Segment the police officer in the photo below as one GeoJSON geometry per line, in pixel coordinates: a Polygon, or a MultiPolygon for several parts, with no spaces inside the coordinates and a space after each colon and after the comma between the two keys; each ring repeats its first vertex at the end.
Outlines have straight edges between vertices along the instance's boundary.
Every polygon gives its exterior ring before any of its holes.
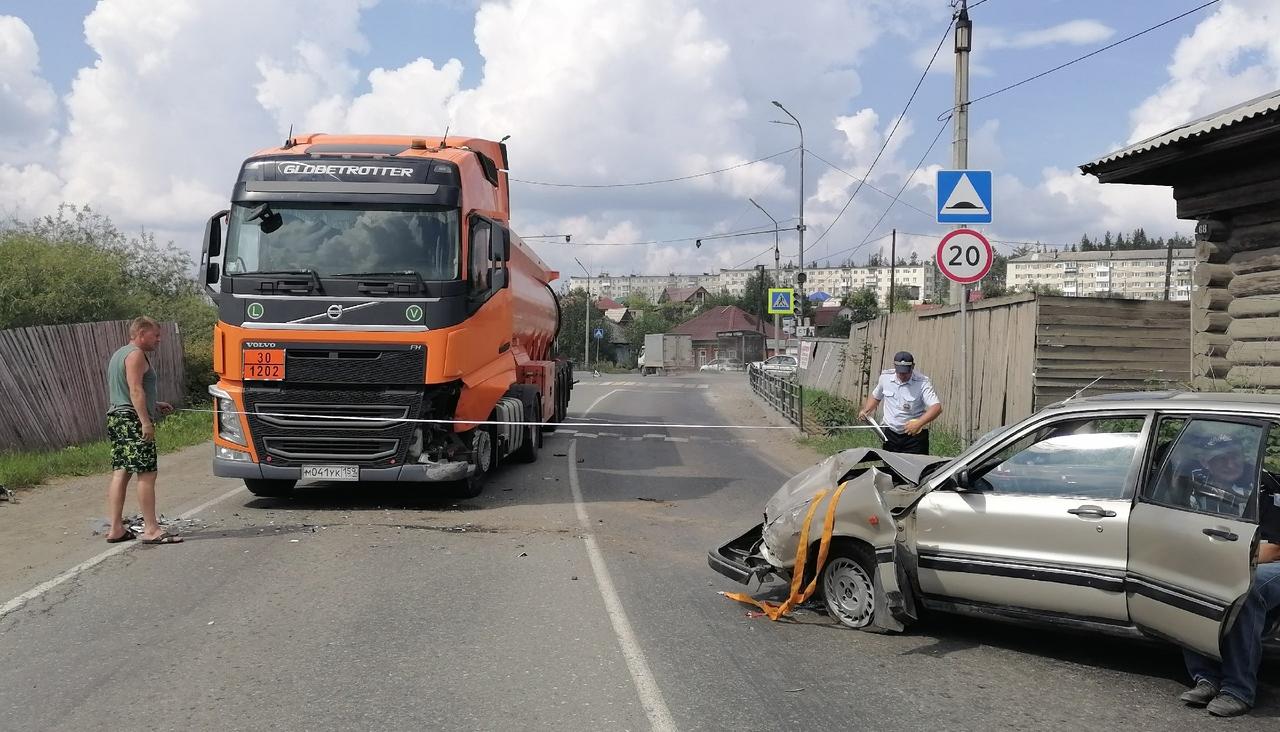
{"type": "Polygon", "coordinates": [[[914,358],[910,352],[898,352],[894,357],[894,368],[883,371],[876,386],[865,403],[859,417],[866,420],[884,402],[883,420],[887,438],[883,448],[888,451],[915,454],[929,454],[929,434],[927,426],[941,414],[942,408],[929,377],[914,371],[914,358]]]}

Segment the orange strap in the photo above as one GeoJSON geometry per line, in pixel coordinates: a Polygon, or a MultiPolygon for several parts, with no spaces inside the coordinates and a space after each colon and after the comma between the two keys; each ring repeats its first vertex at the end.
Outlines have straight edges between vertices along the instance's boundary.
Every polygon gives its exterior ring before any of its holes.
{"type": "Polygon", "coordinates": [[[759,607],[770,620],[776,621],[787,614],[796,606],[808,600],[816,589],[818,579],[827,557],[834,526],[836,508],[840,497],[847,484],[842,482],[833,493],[824,519],[823,530],[820,540],[815,575],[802,592],[804,570],[806,566],[811,523],[818,507],[827,492],[825,489],[815,494],[802,527],[794,565],[789,597],[780,605],[756,599],[744,593],[720,593],[729,599],[759,607]]]}

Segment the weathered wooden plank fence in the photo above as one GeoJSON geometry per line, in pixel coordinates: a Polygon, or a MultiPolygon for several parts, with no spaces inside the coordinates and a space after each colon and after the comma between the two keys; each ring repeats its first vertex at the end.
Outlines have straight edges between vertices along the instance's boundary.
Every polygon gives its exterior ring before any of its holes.
{"type": "MultiPolygon", "coordinates": [[[[111,354],[128,341],[129,321],[106,321],[93,323],[0,330],[0,452],[24,449],[55,449],[104,437],[107,396],[104,368],[111,354]]],[[[179,404],[184,392],[183,346],[175,323],[162,323],[163,333],[160,349],[150,357],[158,376],[159,400],[179,404]]]]}

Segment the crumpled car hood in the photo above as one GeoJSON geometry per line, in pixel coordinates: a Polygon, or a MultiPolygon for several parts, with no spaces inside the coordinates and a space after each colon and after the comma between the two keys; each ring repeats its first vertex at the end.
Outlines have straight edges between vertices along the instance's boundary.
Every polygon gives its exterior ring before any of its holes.
{"type": "MultiPolygon", "coordinates": [[[[924,471],[934,465],[949,462],[950,458],[896,453],[873,448],[859,448],[839,452],[791,478],[770,498],[765,507],[766,516],[772,520],[786,512],[806,503],[820,490],[833,488],[857,465],[873,461],[880,461],[902,480],[913,486],[917,486],[924,471]]],[[[855,489],[852,484],[845,492],[855,489]]]]}

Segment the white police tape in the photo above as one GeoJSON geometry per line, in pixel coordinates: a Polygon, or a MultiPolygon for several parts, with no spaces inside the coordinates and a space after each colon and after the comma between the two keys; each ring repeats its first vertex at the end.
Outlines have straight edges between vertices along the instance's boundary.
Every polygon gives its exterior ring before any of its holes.
{"type": "MultiPolygon", "coordinates": [[[[290,413],[284,412],[249,412],[228,410],[224,413],[264,417],[352,422],[365,421],[383,423],[397,422],[422,424],[487,426],[492,425],[513,425],[555,427],[659,428],[700,429],[786,430],[791,430],[794,426],[758,425],[730,425],[675,423],[625,423],[592,421],[588,422],[541,422],[412,418],[392,418],[290,413]]],[[[846,425],[842,426],[825,426],[830,430],[871,430],[876,428],[869,425],[846,425]]],[[[218,410],[184,408],[176,411],[216,414],[218,410]]]]}

